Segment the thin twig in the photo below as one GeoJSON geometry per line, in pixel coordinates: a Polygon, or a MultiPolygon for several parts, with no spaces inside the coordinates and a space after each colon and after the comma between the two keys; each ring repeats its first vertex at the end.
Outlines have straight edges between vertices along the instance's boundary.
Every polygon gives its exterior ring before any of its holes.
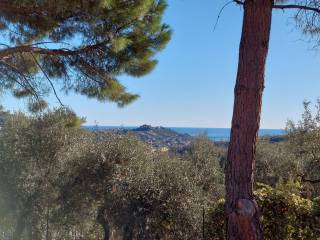
{"type": "Polygon", "coordinates": [[[237,0],[233,0],[234,2],[240,5],[243,5],[245,3],[243,1],[237,0]]]}
{"type": "Polygon", "coordinates": [[[11,70],[15,72],[21,76],[26,82],[30,89],[21,83],[16,80],[14,81],[19,84],[22,88],[27,89],[33,93],[34,97],[38,100],[39,100],[39,97],[36,90],[35,89],[31,84],[28,79],[20,70],[8,63],[3,61],[0,61],[0,63],[1,63],[6,66],[10,68],[11,68],[11,70]]]}
{"type": "Polygon", "coordinates": [[[236,1],[234,0],[232,0],[228,2],[223,5],[220,10],[215,23],[213,30],[214,33],[215,31],[217,26],[220,18],[222,14],[224,9],[229,5],[234,2],[236,1]]]}
{"type": "Polygon", "coordinates": [[[47,74],[42,67],[38,61],[32,53],[30,53],[34,60],[36,64],[39,68],[50,84],[56,98],[62,107],[63,105],[64,107],[64,105],[60,99],[52,82],[47,74]]]}

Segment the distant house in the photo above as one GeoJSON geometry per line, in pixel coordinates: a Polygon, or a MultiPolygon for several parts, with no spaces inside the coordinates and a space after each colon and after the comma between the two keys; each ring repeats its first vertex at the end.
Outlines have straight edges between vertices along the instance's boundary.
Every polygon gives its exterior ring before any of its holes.
{"type": "Polygon", "coordinates": [[[160,150],[160,152],[168,152],[169,150],[169,148],[167,147],[161,147],[160,150]]]}

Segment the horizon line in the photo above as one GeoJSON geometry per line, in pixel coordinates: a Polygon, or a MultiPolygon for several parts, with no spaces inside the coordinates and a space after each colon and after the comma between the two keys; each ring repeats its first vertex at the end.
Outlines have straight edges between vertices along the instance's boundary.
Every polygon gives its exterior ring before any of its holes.
{"type": "MultiPolygon", "coordinates": [[[[84,124],[81,126],[90,127],[96,126],[101,127],[106,127],[123,128],[136,128],[141,126],[146,125],[154,127],[174,128],[181,128],[206,129],[231,129],[231,127],[200,127],[178,126],[180,127],[172,126],[154,125],[149,124],[133,125],[123,125],[125,124],[117,125],[111,125],[93,124],[84,124]]],[[[262,127],[258,129],[261,130],[281,130],[285,131],[285,129],[283,128],[266,128],[262,127]]]]}

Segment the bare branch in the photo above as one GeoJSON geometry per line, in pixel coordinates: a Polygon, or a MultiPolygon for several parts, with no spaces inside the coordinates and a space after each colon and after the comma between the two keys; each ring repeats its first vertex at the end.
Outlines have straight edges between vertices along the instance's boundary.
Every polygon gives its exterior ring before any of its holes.
{"type": "Polygon", "coordinates": [[[213,32],[215,32],[217,26],[222,13],[225,8],[232,3],[236,1],[232,0],[224,4],[221,8],[217,17],[216,22],[213,29],[213,32]]]}
{"type": "MultiPolygon", "coordinates": [[[[292,4],[284,5],[279,5],[275,4],[277,5],[273,5],[273,9],[278,9],[282,10],[291,9],[296,9],[301,10],[312,11],[320,14],[320,8],[307,6],[305,5],[292,4]]],[[[240,0],[234,0],[232,1],[240,5],[244,5],[244,2],[240,0]]]]}
{"type": "Polygon", "coordinates": [[[320,14],[320,9],[315,7],[306,6],[304,5],[299,5],[292,4],[288,5],[273,5],[273,8],[276,9],[284,10],[287,9],[296,9],[301,10],[312,11],[316,13],[320,14]]]}
{"type": "Polygon", "coordinates": [[[310,180],[312,179],[306,179],[303,175],[301,178],[302,183],[303,182],[308,182],[312,184],[320,183],[320,179],[316,179],[310,180]]]}
{"type": "Polygon", "coordinates": [[[19,53],[30,53],[43,55],[60,56],[72,56],[77,55],[98,49],[109,42],[109,40],[108,40],[91,45],[90,45],[77,49],[70,49],[66,48],[52,49],[42,48],[36,47],[32,45],[25,45],[13,47],[2,49],[0,51],[0,59],[4,59],[14,54],[19,53]]]}
{"type": "Polygon", "coordinates": [[[236,4],[243,5],[244,3],[245,2],[238,0],[233,0],[233,2],[238,3],[236,4]]]}

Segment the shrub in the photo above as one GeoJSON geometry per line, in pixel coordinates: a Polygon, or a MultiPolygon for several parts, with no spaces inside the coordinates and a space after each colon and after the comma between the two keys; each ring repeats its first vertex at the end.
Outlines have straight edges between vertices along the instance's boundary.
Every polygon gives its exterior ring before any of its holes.
{"type": "Polygon", "coordinates": [[[155,158],[153,159],[132,161],[128,166],[124,167],[118,175],[117,187],[112,196],[112,209],[114,210],[112,214],[117,226],[128,226],[124,231],[124,235],[130,235],[136,237],[135,239],[199,239],[201,234],[202,207],[200,202],[201,190],[194,181],[188,174],[189,162],[177,159],[155,158]]]}
{"type": "Polygon", "coordinates": [[[224,183],[223,164],[225,153],[223,149],[217,147],[208,137],[204,136],[198,136],[193,140],[189,149],[185,153],[182,157],[182,160],[190,161],[190,169],[189,171],[197,185],[203,190],[204,195],[203,197],[211,200],[212,201],[222,197],[224,194],[224,183]]]}
{"type": "MultiPolygon", "coordinates": [[[[319,200],[312,201],[307,199],[302,198],[295,194],[287,191],[261,184],[257,184],[257,189],[255,192],[256,199],[260,207],[262,224],[264,236],[265,240],[272,240],[276,239],[283,240],[317,240],[320,236],[320,219],[318,210],[319,208],[319,200]]],[[[213,239],[216,240],[225,239],[224,228],[225,230],[224,200],[222,199],[209,211],[208,230],[209,239],[213,239]]]]}

